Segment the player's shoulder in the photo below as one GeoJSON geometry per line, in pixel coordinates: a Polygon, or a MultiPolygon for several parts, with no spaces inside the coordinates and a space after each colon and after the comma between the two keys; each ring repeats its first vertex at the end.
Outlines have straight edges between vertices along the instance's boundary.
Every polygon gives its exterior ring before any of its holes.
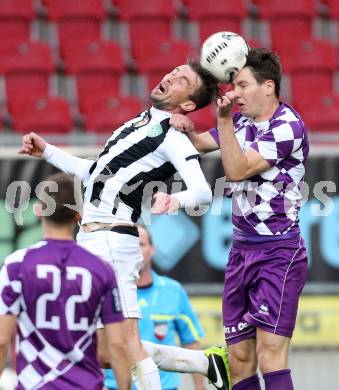
{"type": "Polygon", "coordinates": [[[173,290],[183,290],[183,286],[176,280],[166,276],[160,275],[154,273],[153,278],[155,278],[158,286],[161,286],[165,288],[169,288],[173,290]]]}
{"type": "Polygon", "coordinates": [[[300,115],[293,107],[286,103],[281,103],[279,107],[273,117],[273,122],[278,122],[282,124],[282,125],[286,124],[291,126],[293,123],[293,126],[297,126],[299,124],[300,127],[304,127],[304,124],[302,119],[300,115]]]}
{"type": "Polygon", "coordinates": [[[101,281],[100,283],[106,284],[108,282],[110,285],[113,278],[114,273],[112,265],[106,261],[81,246],[77,244],[72,254],[72,258],[76,259],[77,263],[91,272],[92,276],[101,281]]]}
{"type": "Polygon", "coordinates": [[[36,243],[24,248],[16,250],[7,256],[4,261],[4,264],[7,265],[15,263],[22,263],[28,253],[33,250],[42,248],[46,245],[46,241],[40,241],[36,243]]]}
{"type": "Polygon", "coordinates": [[[187,142],[191,143],[189,139],[186,134],[178,130],[171,126],[168,130],[166,136],[166,138],[170,139],[170,138],[182,141],[183,142],[187,142]]]}
{"type": "Polygon", "coordinates": [[[289,138],[299,138],[301,139],[307,137],[307,129],[299,113],[291,106],[286,103],[281,103],[279,107],[274,115],[270,121],[270,129],[273,133],[280,132],[284,132],[285,135],[290,134],[289,138]]]}
{"type": "Polygon", "coordinates": [[[94,254],[85,248],[79,245],[80,244],[75,244],[75,252],[77,257],[85,261],[90,264],[95,264],[95,267],[101,267],[105,269],[110,268],[112,267],[100,257],[94,254]]]}

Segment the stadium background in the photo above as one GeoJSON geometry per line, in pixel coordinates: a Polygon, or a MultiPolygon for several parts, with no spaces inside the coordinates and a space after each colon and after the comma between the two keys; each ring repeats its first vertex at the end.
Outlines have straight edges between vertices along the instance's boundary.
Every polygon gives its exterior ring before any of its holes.
{"type": "MultiPolygon", "coordinates": [[[[306,180],[309,190],[301,214],[301,224],[310,260],[308,281],[301,301],[291,356],[297,388],[335,390],[339,385],[339,379],[334,368],[339,362],[339,223],[339,199],[337,195],[339,146],[339,2],[335,0],[286,0],[282,3],[276,0],[225,0],[211,3],[201,0],[68,0],[0,0],[0,263],[7,254],[39,239],[42,233],[32,210],[35,186],[54,170],[43,162],[18,157],[16,153],[23,132],[34,130],[78,155],[86,157],[94,156],[112,130],[148,105],[148,92],[164,74],[191,55],[197,56],[202,41],[213,32],[224,30],[239,32],[254,46],[270,46],[279,53],[283,64],[282,98],[293,104],[301,113],[310,130],[311,153],[306,180]],[[16,204],[6,203],[6,194],[13,182],[22,180],[28,182],[17,193],[16,204]],[[20,204],[21,208],[14,215],[13,207],[20,204]]],[[[154,218],[151,230],[158,250],[155,262],[157,270],[183,282],[191,295],[206,332],[205,345],[222,342],[220,296],[222,292],[223,273],[231,238],[230,209],[228,200],[219,198],[215,203],[221,214],[209,209],[199,216],[189,217],[181,211],[177,216],[154,218]]],[[[216,154],[202,159],[204,172],[212,185],[223,175],[220,160],[216,154]]],[[[191,115],[199,132],[214,126],[214,108],[210,107],[191,115]]]]}

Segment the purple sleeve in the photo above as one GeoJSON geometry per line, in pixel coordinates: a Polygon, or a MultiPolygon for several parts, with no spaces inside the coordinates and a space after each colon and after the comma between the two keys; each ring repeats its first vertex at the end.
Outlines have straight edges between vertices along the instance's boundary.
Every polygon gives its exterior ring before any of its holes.
{"type": "Polygon", "coordinates": [[[220,145],[219,134],[217,129],[215,128],[211,128],[213,129],[208,130],[209,133],[213,138],[220,147],[220,145]]]}
{"type": "MultiPolygon", "coordinates": [[[[208,131],[213,138],[220,147],[220,142],[219,133],[217,128],[213,128],[209,130],[208,131]]],[[[233,112],[232,116],[234,127],[236,123],[241,116],[242,115],[238,112],[234,113],[233,112]]]]}
{"type": "Polygon", "coordinates": [[[19,300],[21,293],[21,282],[19,278],[20,264],[15,262],[14,263],[6,264],[1,268],[0,277],[0,315],[19,315],[20,309],[20,305],[19,300]]]}
{"type": "Polygon", "coordinates": [[[122,311],[121,301],[119,291],[113,269],[109,264],[107,270],[107,280],[106,291],[101,311],[101,320],[103,324],[105,324],[122,321],[124,318],[122,311]]]}

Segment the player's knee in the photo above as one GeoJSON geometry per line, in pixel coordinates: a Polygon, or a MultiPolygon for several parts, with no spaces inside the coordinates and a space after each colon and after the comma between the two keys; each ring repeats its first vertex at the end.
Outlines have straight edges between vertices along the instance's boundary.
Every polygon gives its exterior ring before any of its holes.
{"type": "Polygon", "coordinates": [[[257,349],[257,353],[259,366],[262,372],[265,373],[287,368],[287,358],[286,354],[284,350],[279,343],[259,343],[257,349]]]}
{"type": "Polygon", "coordinates": [[[257,369],[257,361],[256,354],[254,349],[248,347],[242,348],[235,347],[230,349],[230,357],[229,355],[230,363],[231,375],[233,379],[244,378],[251,376],[255,374],[257,369]]]}

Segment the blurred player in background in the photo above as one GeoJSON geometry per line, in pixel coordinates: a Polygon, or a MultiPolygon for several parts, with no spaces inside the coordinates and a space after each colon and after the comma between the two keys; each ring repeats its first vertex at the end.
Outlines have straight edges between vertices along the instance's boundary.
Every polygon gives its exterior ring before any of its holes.
{"type": "MultiPolygon", "coordinates": [[[[145,226],[138,226],[140,240],[141,250],[144,262],[137,285],[138,287],[138,300],[142,315],[139,325],[140,337],[144,340],[166,345],[176,345],[176,337],[178,336],[180,342],[183,347],[196,350],[202,349],[199,341],[203,336],[203,332],[196,315],[193,310],[186,292],[180,283],[172,279],[159,275],[152,270],[152,257],[154,256],[155,250],[150,234],[145,226]]],[[[160,375],[162,390],[174,390],[178,388],[180,384],[180,377],[178,373],[164,371],[160,371],[160,375]]],[[[117,387],[111,370],[106,370],[105,375],[105,385],[108,390],[115,390],[117,387]]],[[[204,377],[199,374],[193,374],[194,386],[195,390],[204,390],[204,377]]]]}
{"type": "MultiPolygon", "coordinates": [[[[190,61],[186,64],[176,67],[171,73],[167,74],[151,93],[152,107],[135,118],[127,122],[114,132],[95,162],[75,157],[47,143],[34,132],[23,136],[23,145],[19,153],[42,157],[61,170],[77,175],[85,185],[83,216],[79,233],[77,239],[78,243],[109,262],[116,267],[124,314],[127,319],[124,324],[129,352],[133,366],[132,371],[136,388],[145,390],[161,388],[158,369],[143,347],[138,333],[138,320],[141,311],[138,306],[136,280],[143,261],[139,243],[138,231],[135,225],[141,213],[142,204],[174,173],[178,170],[188,189],[171,195],[159,191],[155,196],[153,212],[157,214],[174,211],[181,207],[192,207],[212,201],[212,195],[198,161],[198,152],[186,136],[172,128],[170,122],[172,114],[177,113],[185,114],[208,105],[219,93],[218,81],[195,61],[190,61]]],[[[211,365],[212,381],[219,377],[216,371],[219,366],[224,370],[224,356],[215,356],[216,364],[211,365]]],[[[105,358],[105,347],[104,338],[99,337],[99,353],[105,358]]],[[[218,381],[219,388],[226,388],[218,381]]]]}
{"type": "Polygon", "coordinates": [[[102,320],[107,343],[110,364],[116,375],[119,389],[128,390],[131,385],[129,361],[122,324],[124,319],[113,267],[76,244],[73,238],[74,230],[78,215],[77,211],[64,205],[73,205],[78,198],[74,189],[74,177],[64,174],[57,174],[48,179],[51,185],[58,186],[38,195],[40,199],[44,199],[44,204],[38,203],[35,211],[41,218],[43,233],[43,240],[27,248],[19,250],[7,257],[0,273],[0,374],[3,370],[10,338],[17,326],[19,339],[16,368],[18,379],[18,389],[52,388],[65,390],[84,389],[102,389],[103,379],[97,357],[97,346],[95,334],[98,320],[102,320]]]}
{"type": "Polygon", "coordinates": [[[231,376],[234,390],[257,390],[261,387],[256,373],[258,363],[263,374],[266,390],[293,390],[291,373],[288,367],[288,350],[296,319],[299,297],[306,281],[307,267],[307,256],[303,240],[300,235],[298,214],[302,197],[301,190],[309,148],[306,128],[298,113],[288,105],[279,101],[281,77],[281,65],[276,53],[266,49],[251,49],[245,66],[233,81],[234,90],[226,93],[218,102],[217,117],[217,128],[198,135],[193,132],[193,124],[181,115],[173,119],[173,125],[188,133],[193,143],[200,152],[209,152],[220,148],[223,165],[227,181],[232,182],[232,201],[233,243],[226,269],[223,303],[223,316],[225,337],[230,353],[231,376]],[[233,103],[238,103],[239,111],[232,116],[233,103]]]}

